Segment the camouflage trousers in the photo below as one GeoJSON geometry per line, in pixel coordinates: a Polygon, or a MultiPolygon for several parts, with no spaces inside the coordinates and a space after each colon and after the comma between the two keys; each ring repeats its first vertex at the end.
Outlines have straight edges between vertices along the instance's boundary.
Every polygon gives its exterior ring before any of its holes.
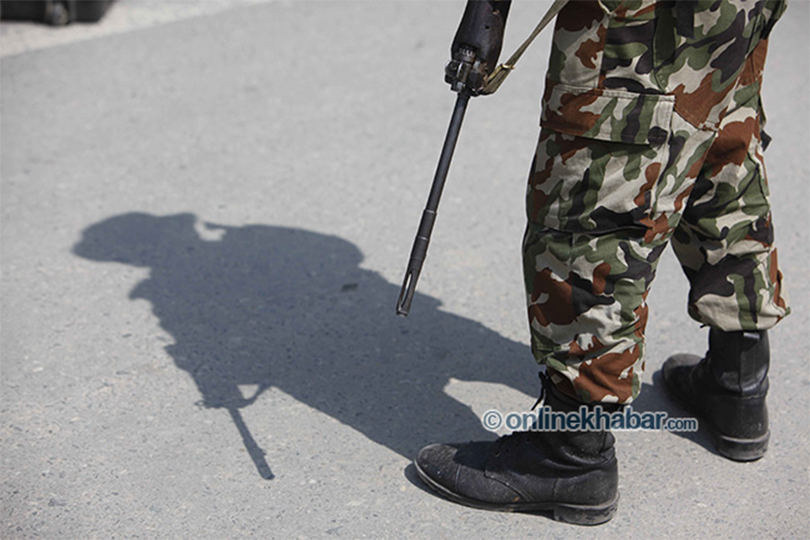
{"type": "Polygon", "coordinates": [[[769,31],[784,10],[784,3],[772,0],[671,2],[647,0],[571,1],[557,17],[543,103],[541,130],[527,188],[527,227],[523,243],[524,270],[533,353],[539,363],[546,365],[557,387],[585,402],[630,402],[639,394],[644,366],[647,298],[662,251],[671,243],[690,283],[688,314],[700,323],[727,331],[768,329],[789,313],[774,246],[767,180],[762,155],[766,142],[760,92],[769,31]]]}

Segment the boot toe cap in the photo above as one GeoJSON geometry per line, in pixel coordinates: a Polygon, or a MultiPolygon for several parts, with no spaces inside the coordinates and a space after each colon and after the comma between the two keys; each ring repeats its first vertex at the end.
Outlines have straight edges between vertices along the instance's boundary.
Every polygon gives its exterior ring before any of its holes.
{"type": "Polygon", "coordinates": [[[424,480],[432,481],[453,490],[456,477],[459,469],[459,465],[454,459],[458,449],[457,445],[445,444],[432,444],[421,449],[416,458],[415,463],[417,470],[424,480]]]}
{"type": "Polygon", "coordinates": [[[416,468],[420,477],[431,489],[452,500],[475,507],[486,507],[512,503],[520,500],[515,491],[496,479],[490,478],[486,471],[486,463],[492,452],[492,442],[473,442],[465,444],[434,444],[421,449],[415,461],[416,468]]]}

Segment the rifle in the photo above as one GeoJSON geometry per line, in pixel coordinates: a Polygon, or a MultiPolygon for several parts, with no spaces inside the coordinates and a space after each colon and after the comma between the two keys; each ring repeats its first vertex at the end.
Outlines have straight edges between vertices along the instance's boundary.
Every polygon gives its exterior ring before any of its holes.
{"type": "Polygon", "coordinates": [[[471,95],[465,87],[464,82],[475,61],[475,55],[473,51],[467,49],[463,51],[463,60],[451,62],[458,74],[458,82],[450,88],[458,94],[453,111],[425,209],[423,211],[398,299],[396,311],[397,315],[407,316],[409,312],[419,276],[425,259],[436,217],[439,203],[451,162],[468,102],[471,95]]]}
{"type": "MultiPolygon", "coordinates": [[[[450,88],[458,94],[426,206],[423,212],[411,252],[410,258],[398,299],[396,313],[403,316],[408,315],[418,279],[426,256],[442,192],[458,137],[468,101],[472,94],[466,88],[466,79],[475,62],[475,52],[470,49],[461,48],[461,59],[451,61],[448,67],[451,71],[455,71],[454,82],[450,88]]],[[[514,68],[517,62],[531,43],[565,6],[569,0],[555,0],[530,35],[518,48],[506,62],[497,66],[493,72],[487,76],[479,93],[485,95],[494,93],[514,68]]]]}

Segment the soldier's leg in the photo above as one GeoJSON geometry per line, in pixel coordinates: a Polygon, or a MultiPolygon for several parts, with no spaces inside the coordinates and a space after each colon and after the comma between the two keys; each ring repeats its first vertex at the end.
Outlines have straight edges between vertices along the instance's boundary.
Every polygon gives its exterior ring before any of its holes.
{"type": "Polygon", "coordinates": [[[664,241],[645,242],[642,234],[632,231],[624,231],[595,236],[549,230],[530,222],[524,238],[524,267],[529,309],[532,351],[536,359],[547,367],[553,381],[561,391],[585,403],[598,402],[629,403],[639,394],[644,365],[644,335],[648,312],[646,301],[664,241]]]}
{"type": "Polygon", "coordinates": [[[677,225],[701,163],[714,135],[710,132],[697,130],[674,113],[665,123],[669,138],[664,145],[636,144],[568,135],[546,127],[542,130],[529,183],[527,202],[528,221],[523,244],[524,273],[533,353],[539,363],[546,365],[556,385],[565,393],[583,402],[628,403],[638,396],[644,366],[644,336],[648,313],[646,300],[661,255],[677,225]]]}
{"type": "Polygon", "coordinates": [[[663,372],[667,389],[690,410],[706,419],[718,452],[732,459],[746,461],[762,457],[767,449],[769,434],[766,402],[770,354],[767,331],[790,312],[777,259],[763,155],[762,132],[763,116],[759,91],[767,41],[762,41],[748,62],[735,95],[734,106],[722,120],[717,137],[711,147],[673,238],[673,247],[690,282],[689,311],[691,317],[710,327],[709,351],[703,359],[692,355],[677,355],[667,360],[663,372]]]}
{"type": "Polygon", "coordinates": [[[524,273],[533,352],[537,361],[546,366],[559,390],[583,402],[630,403],[640,391],[644,362],[644,334],[648,311],[645,301],[659,258],[678,219],[690,182],[690,168],[703,157],[713,135],[682,120],[675,112],[676,96],[665,93],[656,77],[668,59],[653,56],[656,35],[667,37],[672,8],[658,2],[602,2],[578,3],[559,15],[543,103],[542,129],[529,179],[527,198],[527,227],[523,244],[524,273]]]}
{"type": "Polygon", "coordinates": [[[691,284],[688,307],[690,316],[700,323],[725,331],[764,330],[771,328],[789,312],[782,284],[782,275],[778,267],[762,141],[762,113],[759,89],[767,42],[762,41],[756,54],[751,56],[746,71],[751,73],[743,78],[736,94],[736,104],[722,120],[718,134],[709,151],[672,240],[673,247],[691,284]]]}

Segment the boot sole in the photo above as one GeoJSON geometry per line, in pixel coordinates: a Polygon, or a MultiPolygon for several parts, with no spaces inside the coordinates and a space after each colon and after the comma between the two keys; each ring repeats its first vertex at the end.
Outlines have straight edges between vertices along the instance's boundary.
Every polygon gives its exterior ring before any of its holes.
{"type": "Polygon", "coordinates": [[[611,520],[617,512],[619,496],[617,492],[614,499],[607,503],[599,505],[584,505],[556,502],[532,502],[496,504],[469,498],[453,492],[436,482],[421,469],[415,460],[414,465],[421,480],[432,490],[441,496],[453,502],[474,508],[492,511],[535,514],[550,513],[555,520],[571,524],[589,526],[602,524],[611,520]]]}
{"type": "Polygon", "coordinates": [[[725,436],[712,430],[715,446],[719,453],[732,460],[744,462],[757,460],[763,457],[767,450],[768,446],[770,432],[768,431],[761,437],[754,439],[739,439],[725,436]]]}
{"type": "Polygon", "coordinates": [[[723,435],[712,421],[690,406],[671,386],[662,371],[661,375],[666,393],[684,410],[694,415],[705,422],[712,437],[715,448],[721,455],[734,461],[745,462],[758,460],[764,456],[767,450],[770,434],[769,430],[762,436],[755,438],[735,438],[723,435]]]}

